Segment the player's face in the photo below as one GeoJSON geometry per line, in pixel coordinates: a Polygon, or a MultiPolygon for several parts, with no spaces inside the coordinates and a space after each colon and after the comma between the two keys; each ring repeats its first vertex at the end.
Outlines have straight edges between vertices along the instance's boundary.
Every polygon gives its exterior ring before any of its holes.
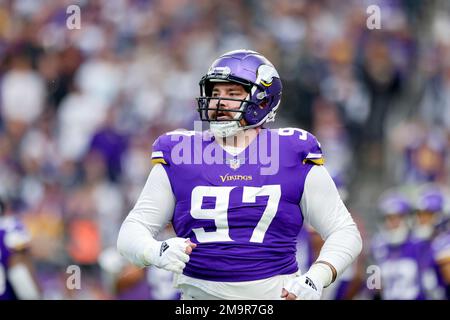
{"type": "Polygon", "coordinates": [[[434,212],[426,211],[418,211],[416,215],[416,223],[419,225],[431,225],[434,223],[435,217],[433,213],[434,212]]]}
{"type": "Polygon", "coordinates": [[[385,225],[386,229],[391,230],[397,229],[398,228],[402,226],[404,222],[404,217],[400,215],[390,215],[385,218],[385,225]]]}
{"type": "Polygon", "coordinates": [[[226,98],[237,99],[244,99],[247,97],[247,93],[244,88],[244,87],[238,84],[228,83],[218,83],[213,86],[212,95],[213,99],[210,100],[209,108],[217,108],[231,110],[229,111],[221,111],[209,110],[208,115],[210,119],[225,120],[231,120],[235,117],[236,113],[232,112],[232,110],[238,110],[241,105],[241,101],[226,100],[220,99],[214,99],[214,97],[226,98]]]}

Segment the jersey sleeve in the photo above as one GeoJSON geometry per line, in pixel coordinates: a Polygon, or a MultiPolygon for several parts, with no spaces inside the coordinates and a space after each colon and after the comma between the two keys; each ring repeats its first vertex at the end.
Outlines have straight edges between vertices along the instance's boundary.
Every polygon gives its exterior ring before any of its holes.
{"type": "Polygon", "coordinates": [[[293,150],[296,154],[296,158],[300,157],[303,164],[309,163],[315,165],[324,165],[324,158],[320,143],[314,135],[305,130],[298,128],[282,128],[278,130],[279,135],[285,139],[287,143],[286,148],[293,150]]]}
{"type": "Polygon", "coordinates": [[[151,158],[152,164],[156,164],[159,163],[165,165],[170,165],[171,145],[171,141],[170,137],[172,137],[168,134],[164,134],[164,135],[159,136],[155,141],[152,146],[152,153],[151,158]]]}
{"type": "Polygon", "coordinates": [[[306,132],[306,137],[305,146],[306,147],[302,148],[301,154],[301,158],[303,163],[311,163],[315,165],[323,165],[325,162],[324,156],[321,147],[320,143],[314,135],[308,132],[306,132]]]}
{"type": "Polygon", "coordinates": [[[182,130],[176,130],[164,134],[158,137],[155,141],[152,146],[152,163],[155,164],[160,163],[168,167],[169,166],[177,165],[188,159],[191,155],[192,150],[193,140],[196,134],[194,131],[182,130]]]}

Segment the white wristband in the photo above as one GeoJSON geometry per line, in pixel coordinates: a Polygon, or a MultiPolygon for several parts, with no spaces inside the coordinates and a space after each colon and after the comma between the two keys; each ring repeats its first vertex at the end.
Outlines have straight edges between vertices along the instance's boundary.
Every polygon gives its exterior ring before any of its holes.
{"type": "Polygon", "coordinates": [[[307,273],[311,275],[316,279],[320,279],[324,287],[326,287],[330,285],[332,281],[333,275],[333,273],[330,267],[325,264],[321,263],[314,263],[310,268],[307,273]]]}
{"type": "Polygon", "coordinates": [[[154,239],[152,239],[146,247],[145,253],[144,251],[143,254],[143,263],[145,266],[154,265],[156,264],[161,246],[162,241],[158,241],[154,239]]]}

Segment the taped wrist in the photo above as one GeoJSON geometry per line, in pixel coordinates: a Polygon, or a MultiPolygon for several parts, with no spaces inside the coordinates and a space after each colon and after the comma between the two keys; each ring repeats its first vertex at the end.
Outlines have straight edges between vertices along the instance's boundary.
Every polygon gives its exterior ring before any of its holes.
{"type": "Polygon", "coordinates": [[[330,267],[327,265],[323,263],[314,263],[310,268],[307,273],[307,275],[311,275],[313,279],[317,279],[320,281],[324,288],[328,286],[332,283],[333,277],[333,273],[330,267]]]}
{"type": "Polygon", "coordinates": [[[154,240],[150,242],[146,248],[145,252],[143,254],[143,263],[145,266],[154,265],[158,265],[159,258],[162,245],[162,243],[163,242],[152,239],[154,240]]]}

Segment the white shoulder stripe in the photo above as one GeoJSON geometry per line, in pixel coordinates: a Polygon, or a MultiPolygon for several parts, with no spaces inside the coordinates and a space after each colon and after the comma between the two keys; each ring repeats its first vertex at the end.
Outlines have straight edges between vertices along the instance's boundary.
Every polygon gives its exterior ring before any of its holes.
{"type": "Polygon", "coordinates": [[[152,158],[162,158],[163,156],[163,155],[162,151],[155,151],[153,152],[152,153],[152,158]]]}
{"type": "Polygon", "coordinates": [[[309,154],[305,157],[308,159],[315,159],[323,157],[324,156],[320,153],[307,153],[309,154]]]}

